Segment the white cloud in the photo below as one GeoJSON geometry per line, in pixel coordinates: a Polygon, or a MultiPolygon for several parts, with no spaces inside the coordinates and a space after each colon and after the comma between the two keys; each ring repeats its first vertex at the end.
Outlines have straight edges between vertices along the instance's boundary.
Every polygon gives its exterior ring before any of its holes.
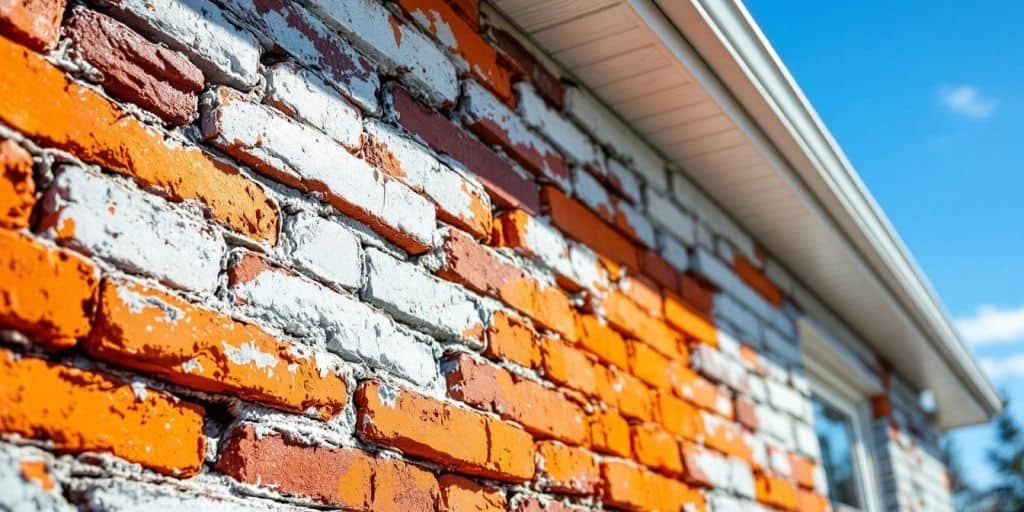
{"type": "Polygon", "coordinates": [[[978,308],[973,316],[957,319],[956,324],[961,334],[967,342],[976,345],[1024,341],[1024,306],[1016,309],[1002,309],[989,305],[983,305],[978,308]]]}
{"type": "Polygon", "coordinates": [[[988,358],[981,359],[979,363],[984,372],[993,380],[998,380],[1007,378],[1024,376],[1024,355],[1017,355],[998,359],[988,358]]]}
{"type": "Polygon", "coordinates": [[[982,97],[976,87],[968,84],[954,87],[944,86],[939,89],[939,96],[943,104],[952,111],[966,117],[976,119],[982,119],[990,117],[994,111],[996,104],[994,100],[982,97]]]}

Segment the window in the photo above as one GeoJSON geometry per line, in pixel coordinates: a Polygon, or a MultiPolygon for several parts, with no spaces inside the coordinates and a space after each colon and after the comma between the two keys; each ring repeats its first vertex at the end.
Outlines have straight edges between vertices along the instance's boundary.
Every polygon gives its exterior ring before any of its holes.
{"type": "Polygon", "coordinates": [[[854,451],[854,421],[849,415],[815,395],[813,400],[814,424],[821,450],[822,464],[826,473],[830,498],[837,509],[841,510],[845,507],[855,510],[862,510],[862,503],[860,492],[859,472],[854,451]]]}

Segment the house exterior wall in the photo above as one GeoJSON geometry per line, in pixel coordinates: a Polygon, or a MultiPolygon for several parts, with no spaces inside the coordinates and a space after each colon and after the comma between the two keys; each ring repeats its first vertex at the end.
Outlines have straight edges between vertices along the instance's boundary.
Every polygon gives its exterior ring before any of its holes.
{"type": "MultiPolygon", "coordinates": [[[[0,3],[0,283],[0,434],[0,502],[33,509],[308,510],[327,507],[357,510],[827,510],[829,506],[796,324],[815,299],[715,204],[496,16],[472,0],[351,0],[122,0],[110,1],[14,0],[0,3]]],[[[888,510],[943,510],[949,501],[927,416],[901,395],[874,355],[859,347],[888,394],[876,397],[874,442],[888,510]]]]}

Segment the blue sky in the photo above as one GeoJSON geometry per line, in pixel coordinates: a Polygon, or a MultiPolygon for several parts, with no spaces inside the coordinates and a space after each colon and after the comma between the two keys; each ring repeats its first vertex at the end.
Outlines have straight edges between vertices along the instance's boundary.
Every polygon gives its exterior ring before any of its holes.
{"type": "MultiPolygon", "coordinates": [[[[936,1],[858,2],[747,0],[749,10],[915,255],[996,385],[1010,397],[1016,417],[1024,419],[1024,40],[1021,36],[1024,2],[982,2],[974,4],[936,1]]],[[[983,486],[992,480],[983,455],[992,442],[990,427],[973,427],[956,432],[968,478],[983,486]]]]}

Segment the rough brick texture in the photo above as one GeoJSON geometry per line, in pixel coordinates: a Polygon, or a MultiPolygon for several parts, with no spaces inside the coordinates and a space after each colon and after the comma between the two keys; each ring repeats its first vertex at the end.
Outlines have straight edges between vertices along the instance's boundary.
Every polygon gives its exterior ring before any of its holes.
{"type": "MultiPolygon", "coordinates": [[[[828,510],[827,480],[813,423],[813,384],[823,377],[804,368],[798,321],[826,331],[821,338],[843,341],[881,390],[870,435],[884,509],[952,511],[945,469],[936,457],[934,418],[917,405],[915,390],[824,306],[741,226],[687,177],[705,157],[676,166],[602,103],[607,94],[628,94],[632,82],[588,83],[559,69],[558,58],[585,50],[576,46],[548,56],[532,42],[557,43],[540,12],[556,3],[462,0],[0,0],[0,509],[125,512],[134,510],[514,512],[828,510]]],[[[605,47],[616,48],[629,33],[609,35],[605,47]]],[[[619,16],[622,9],[590,8],[600,17],[619,16]]],[[[635,80],[662,80],[643,72],[635,80]]]]}

